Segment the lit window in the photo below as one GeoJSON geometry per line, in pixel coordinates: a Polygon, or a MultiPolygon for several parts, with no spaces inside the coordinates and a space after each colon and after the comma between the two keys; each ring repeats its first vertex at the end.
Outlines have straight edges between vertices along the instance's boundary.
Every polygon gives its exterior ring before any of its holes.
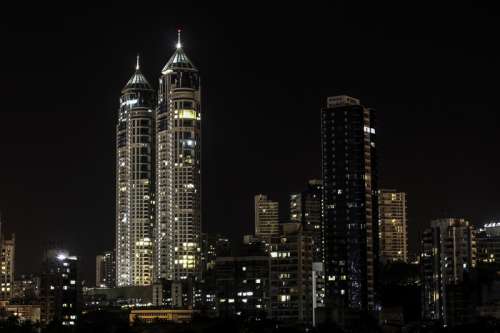
{"type": "Polygon", "coordinates": [[[196,119],[196,111],[192,110],[180,110],[179,113],[179,118],[182,119],[196,119]]]}
{"type": "Polygon", "coordinates": [[[282,302],[286,302],[290,300],[290,295],[280,295],[280,301],[282,302]]]}

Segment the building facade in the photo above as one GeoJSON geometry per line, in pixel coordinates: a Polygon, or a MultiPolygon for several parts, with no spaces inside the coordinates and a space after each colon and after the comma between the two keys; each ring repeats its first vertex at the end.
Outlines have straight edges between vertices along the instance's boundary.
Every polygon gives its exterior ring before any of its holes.
{"type": "Polygon", "coordinates": [[[17,303],[26,304],[30,304],[34,302],[39,297],[40,285],[40,277],[32,274],[27,275],[23,275],[18,279],[15,280],[13,286],[13,297],[17,303]]]}
{"type": "Polygon", "coordinates": [[[310,325],[312,322],[313,300],[313,240],[311,236],[304,232],[302,224],[298,223],[286,223],[282,225],[282,231],[279,236],[271,237],[270,246],[270,317],[275,320],[288,323],[301,323],[310,325]]]}
{"type": "Polygon", "coordinates": [[[245,319],[262,319],[267,317],[270,308],[269,299],[269,254],[262,252],[236,257],[218,257],[216,260],[216,287],[217,313],[219,317],[225,318],[238,316],[245,319]]]}
{"type": "Polygon", "coordinates": [[[382,188],[379,192],[379,227],[380,249],[380,259],[384,261],[399,261],[408,262],[407,239],[407,212],[406,193],[382,188]]]}
{"type": "Polygon", "coordinates": [[[477,237],[477,261],[484,264],[500,265],[500,222],[492,222],[485,224],[478,230],[477,237]]]}
{"type": "Polygon", "coordinates": [[[203,313],[210,316],[214,316],[217,314],[216,293],[216,261],[217,257],[231,257],[231,243],[229,239],[219,234],[212,234],[202,233],[202,254],[201,258],[202,270],[202,280],[199,285],[200,289],[199,299],[196,305],[203,313]]]}
{"type": "Polygon", "coordinates": [[[115,287],[115,279],[116,275],[115,266],[115,257],[113,251],[108,251],[96,256],[96,287],[107,288],[111,288],[115,287]]]}
{"type": "Polygon", "coordinates": [[[116,259],[116,286],[147,285],[153,283],[154,245],[154,217],[153,200],[154,188],[153,184],[154,168],[154,92],[147,80],[141,72],[138,56],[135,72],[121,91],[119,114],[116,129],[116,259]]]}
{"type": "Polygon", "coordinates": [[[156,239],[155,274],[157,279],[179,280],[184,279],[200,279],[201,275],[201,192],[201,95],[200,77],[198,70],[189,59],[182,48],[179,31],[179,39],[174,53],[163,68],[159,81],[158,100],[156,115],[156,239]]]}
{"type": "Polygon", "coordinates": [[[376,267],[378,260],[378,192],[375,141],[375,111],[362,105],[359,100],[345,95],[328,97],[326,107],[321,110],[323,206],[324,245],[326,284],[326,301],[328,306],[337,310],[372,311],[376,309],[376,267]]]}
{"type": "Polygon", "coordinates": [[[316,262],[322,262],[324,249],[323,244],[322,206],[322,180],[310,180],[305,190],[299,193],[290,194],[290,221],[299,223],[303,225],[303,231],[311,236],[313,240],[314,260],[316,262]]]}
{"type": "Polygon", "coordinates": [[[140,320],[141,322],[149,324],[153,323],[164,322],[187,323],[192,322],[193,315],[198,313],[198,311],[190,309],[170,309],[160,308],[154,309],[151,308],[147,309],[135,309],[130,312],[129,317],[129,322],[131,326],[136,320],[140,320]]]}
{"type": "Polygon", "coordinates": [[[15,256],[15,234],[12,234],[11,239],[5,239],[2,234],[0,237],[0,250],[1,248],[0,261],[1,264],[0,269],[0,300],[9,300],[13,297],[14,287],[14,278],[15,256]]]}
{"type": "Polygon", "coordinates": [[[259,194],[254,197],[255,226],[255,235],[258,237],[268,237],[279,234],[279,206],[278,202],[273,201],[269,200],[267,196],[262,194],[259,194]]]}
{"type": "Polygon", "coordinates": [[[41,311],[40,316],[42,325],[48,324],[53,321],[57,322],[64,326],[75,326],[78,320],[81,310],[82,292],[81,283],[78,276],[78,261],[77,257],[69,255],[67,251],[59,249],[50,249],[46,253],[42,266],[40,277],[40,303],[41,311]]]}
{"type": "Polygon", "coordinates": [[[468,292],[472,289],[467,286],[468,277],[471,271],[476,265],[476,252],[475,229],[465,219],[448,218],[431,221],[430,227],[425,230],[422,235],[421,251],[423,319],[440,321],[444,326],[453,326],[467,322],[473,314],[473,305],[468,292]]]}
{"type": "Polygon", "coordinates": [[[202,233],[202,252],[201,258],[202,270],[203,274],[202,275],[204,280],[207,278],[211,278],[215,269],[215,264],[217,256],[223,256],[227,257],[231,256],[231,243],[229,239],[219,234],[214,234],[202,233]]]}
{"type": "Polygon", "coordinates": [[[21,323],[26,321],[30,321],[31,323],[35,323],[40,322],[41,317],[40,316],[41,312],[40,305],[30,304],[10,304],[5,306],[5,311],[9,314],[17,318],[21,323]]]}

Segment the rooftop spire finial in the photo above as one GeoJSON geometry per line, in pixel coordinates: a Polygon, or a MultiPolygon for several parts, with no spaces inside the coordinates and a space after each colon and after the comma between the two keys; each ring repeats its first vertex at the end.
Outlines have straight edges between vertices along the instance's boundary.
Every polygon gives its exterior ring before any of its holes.
{"type": "Polygon", "coordinates": [[[178,40],[176,46],[177,50],[178,49],[182,47],[181,40],[181,29],[178,29],[177,32],[178,36],[178,40]]]}
{"type": "Polygon", "coordinates": [[[136,70],[140,70],[140,58],[139,54],[137,54],[136,61],[136,70]]]}

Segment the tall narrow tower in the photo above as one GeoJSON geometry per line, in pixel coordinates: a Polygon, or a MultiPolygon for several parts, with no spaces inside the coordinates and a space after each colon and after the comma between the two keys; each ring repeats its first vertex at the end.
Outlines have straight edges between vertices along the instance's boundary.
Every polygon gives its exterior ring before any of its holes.
{"type": "Polygon", "coordinates": [[[158,102],[156,116],[156,238],[156,278],[161,278],[177,280],[200,277],[201,271],[200,261],[201,235],[201,103],[199,72],[182,49],[179,29],[176,50],[162,70],[159,80],[158,102]]]}
{"type": "Polygon", "coordinates": [[[326,293],[328,306],[348,311],[372,311],[376,309],[376,267],[378,260],[378,192],[375,141],[375,110],[362,106],[359,100],[345,95],[328,97],[326,107],[321,110],[323,181],[323,221],[325,268],[327,279],[326,293]]]}
{"type": "Polygon", "coordinates": [[[406,193],[388,189],[381,189],[379,192],[379,225],[380,259],[385,262],[388,261],[407,261],[407,212],[406,193]]]}
{"type": "Polygon", "coordinates": [[[430,221],[430,228],[425,229],[422,234],[421,241],[422,287],[422,312],[424,320],[436,320],[447,326],[453,326],[470,322],[474,311],[474,307],[471,278],[472,271],[476,265],[477,250],[475,229],[467,220],[460,218],[443,218],[430,221]]]}
{"type": "Polygon", "coordinates": [[[312,237],[313,243],[313,260],[316,262],[322,262],[324,253],[322,225],[322,180],[313,179],[308,181],[306,189],[299,193],[290,194],[290,221],[302,224],[304,233],[312,237]]]}
{"type": "Polygon", "coordinates": [[[140,71],[139,56],[137,62],[135,71],[121,92],[119,114],[117,128],[116,185],[116,277],[118,286],[139,285],[149,285],[153,282],[154,249],[153,242],[154,238],[153,209],[153,158],[154,118],[153,114],[154,100],[154,92],[146,79],[140,71]]]}

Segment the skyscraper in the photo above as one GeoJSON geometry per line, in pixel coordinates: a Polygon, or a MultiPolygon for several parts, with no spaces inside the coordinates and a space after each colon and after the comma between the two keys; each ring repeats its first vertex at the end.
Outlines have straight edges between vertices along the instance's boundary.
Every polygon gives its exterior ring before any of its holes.
{"type": "Polygon", "coordinates": [[[191,278],[200,278],[201,270],[200,257],[201,243],[201,92],[199,72],[184,52],[180,39],[180,32],[174,53],[163,68],[159,79],[158,102],[156,116],[156,239],[155,277],[175,280],[191,278]]]}
{"type": "Polygon", "coordinates": [[[299,193],[290,194],[290,221],[302,224],[304,233],[309,234],[313,240],[313,256],[315,262],[323,262],[322,219],[322,184],[321,180],[309,180],[306,189],[299,193]]]}
{"type": "Polygon", "coordinates": [[[42,264],[40,290],[41,320],[41,324],[47,324],[53,321],[57,322],[65,326],[72,326],[76,325],[81,311],[82,291],[82,287],[78,275],[78,259],[74,256],[70,256],[67,250],[52,248],[47,250],[42,264]]]}
{"type": "Polygon", "coordinates": [[[140,70],[139,56],[134,73],[121,92],[117,130],[116,181],[116,278],[118,286],[139,285],[150,285],[153,280],[154,223],[153,206],[153,160],[154,118],[153,114],[154,100],[154,91],[140,70]]]}
{"type": "Polygon", "coordinates": [[[423,315],[424,319],[440,321],[443,325],[452,326],[465,323],[471,318],[473,311],[472,299],[467,284],[467,276],[476,265],[477,248],[475,238],[475,230],[466,220],[455,218],[446,218],[431,221],[430,227],[423,232],[421,261],[422,269],[423,315]]]}
{"type": "Polygon", "coordinates": [[[313,284],[312,280],[313,258],[313,249],[312,245],[313,241],[310,235],[303,232],[303,225],[299,223],[282,223],[280,235],[271,237],[270,244],[270,272],[269,277],[270,289],[269,293],[270,297],[270,317],[276,320],[289,323],[298,322],[308,324],[312,324],[313,298],[313,284]]]}
{"type": "Polygon", "coordinates": [[[0,246],[1,250],[0,261],[1,266],[0,269],[0,300],[10,300],[13,294],[14,276],[15,252],[15,234],[12,234],[11,239],[5,239],[2,234],[0,237],[0,246]]]}
{"type": "Polygon", "coordinates": [[[380,246],[380,256],[383,261],[407,261],[407,216],[406,193],[402,192],[398,192],[395,190],[381,189],[379,192],[379,224],[380,246]]]}
{"type": "Polygon", "coordinates": [[[375,111],[362,105],[359,100],[345,95],[328,97],[326,107],[321,110],[322,152],[323,204],[326,288],[327,306],[340,310],[375,310],[376,306],[375,284],[378,247],[378,210],[377,187],[377,170],[375,148],[375,111]]]}
{"type": "Polygon", "coordinates": [[[279,234],[279,206],[278,202],[273,201],[269,200],[267,196],[262,194],[257,194],[254,199],[255,211],[255,235],[259,237],[267,237],[279,234]]]}

